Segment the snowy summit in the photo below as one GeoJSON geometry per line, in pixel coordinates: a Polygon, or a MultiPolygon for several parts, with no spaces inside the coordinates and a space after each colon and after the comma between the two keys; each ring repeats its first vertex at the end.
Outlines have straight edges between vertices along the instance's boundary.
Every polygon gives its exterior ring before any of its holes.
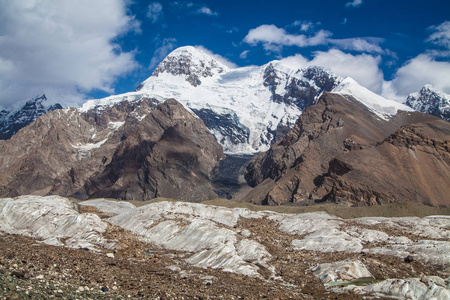
{"type": "Polygon", "coordinates": [[[192,112],[202,119],[210,131],[229,154],[249,154],[268,150],[272,142],[288,129],[292,128],[300,114],[308,107],[316,103],[324,92],[335,92],[353,96],[382,118],[386,118],[396,113],[398,109],[411,111],[409,107],[386,99],[361,86],[354,80],[337,76],[320,67],[311,67],[304,69],[296,69],[280,61],[273,61],[261,66],[251,66],[231,69],[198,47],[186,46],[174,50],[159,64],[151,76],[139,85],[135,92],[89,101],[80,108],[83,112],[92,109],[101,110],[105,107],[121,101],[137,101],[144,97],[152,97],[162,101],[171,98],[176,99],[192,112]]]}

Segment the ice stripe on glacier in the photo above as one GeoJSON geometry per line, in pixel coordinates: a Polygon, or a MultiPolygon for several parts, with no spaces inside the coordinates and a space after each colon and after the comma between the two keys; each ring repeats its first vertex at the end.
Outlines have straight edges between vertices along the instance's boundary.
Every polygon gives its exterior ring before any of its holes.
{"type": "Polygon", "coordinates": [[[79,213],[76,209],[76,205],[68,199],[58,196],[49,196],[45,197],[35,196],[21,196],[15,199],[10,198],[0,199],[0,230],[10,234],[19,234],[43,240],[43,243],[74,248],[88,248],[93,250],[97,250],[99,246],[105,248],[113,248],[115,243],[104,238],[102,234],[107,230],[107,223],[103,222],[97,215],[88,213],[79,213]]]}

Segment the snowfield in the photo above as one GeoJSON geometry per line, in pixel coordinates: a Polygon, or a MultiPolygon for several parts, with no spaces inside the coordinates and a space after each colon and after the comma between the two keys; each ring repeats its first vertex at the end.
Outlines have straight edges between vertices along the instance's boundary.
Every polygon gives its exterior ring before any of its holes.
{"type": "Polygon", "coordinates": [[[313,91],[314,103],[318,100],[325,90],[317,85],[325,80],[321,76],[333,79],[331,92],[352,96],[381,118],[386,119],[396,114],[398,110],[413,111],[410,107],[382,97],[361,86],[350,78],[338,77],[316,66],[306,69],[295,69],[279,61],[273,61],[261,66],[252,66],[230,69],[197,48],[188,46],[179,48],[170,53],[156,69],[152,76],[139,85],[137,91],[96,100],[89,100],[79,109],[82,113],[94,110],[101,112],[106,107],[125,101],[136,102],[143,98],[155,98],[161,102],[173,97],[191,111],[207,113],[205,123],[210,131],[224,148],[226,154],[251,154],[268,150],[277,128],[282,125],[291,128],[304,110],[303,103],[306,99],[296,97],[296,92],[291,89],[295,86],[297,93],[302,90],[307,94],[313,91]]]}

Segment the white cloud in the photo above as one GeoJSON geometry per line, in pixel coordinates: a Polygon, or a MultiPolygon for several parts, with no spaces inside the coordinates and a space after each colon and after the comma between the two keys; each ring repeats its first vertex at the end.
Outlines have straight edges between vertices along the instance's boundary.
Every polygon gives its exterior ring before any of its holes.
{"type": "Polygon", "coordinates": [[[2,32],[0,39],[0,101],[3,106],[7,106],[16,101],[33,97],[35,92],[44,88],[56,91],[68,91],[62,102],[82,102],[83,94],[95,89],[113,92],[112,85],[117,78],[137,67],[133,52],[125,52],[111,41],[119,35],[134,30],[139,30],[139,23],[127,14],[126,0],[94,0],[66,1],[22,0],[20,1],[0,1],[0,27],[2,32]]]}
{"type": "Polygon", "coordinates": [[[194,14],[198,15],[202,14],[210,16],[217,16],[220,14],[217,12],[212,10],[208,7],[204,5],[200,5],[192,2],[178,1],[173,1],[170,3],[171,7],[182,10],[186,10],[188,14],[194,14]]]}
{"type": "Polygon", "coordinates": [[[282,46],[295,46],[302,47],[318,45],[325,44],[327,43],[327,38],[332,35],[329,31],[321,30],[314,35],[315,36],[308,37],[305,35],[296,35],[287,33],[285,30],[274,25],[262,25],[258,27],[250,30],[243,41],[251,45],[257,45],[258,43],[262,43],[264,48],[267,50],[279,52],[282,46]]]}
{"type": "Polygon", "coordinates": [[[215,59],[224,65],[232,69],[239,67],[237,65],[226,58],[218,54],[216,54],[211,51],[203,46],[199,45],[198,45],[194,47],[202,51],[215,59]]]}
{"type": "Polygon", "coordinates": [[[245,50],[240,54],[240,58],[245,59],[246,59],[248,54],[250,51],[251,50],[245,50]]]}
{"type": "Polygon", "coordinates": [[[352,1],[351,1],[345,4],[346,7],[358,7],[362,5],[362,0],[354,0],[352,1]]]}
{"type": "MultiPolygon", "coordinates": [[[[332,32],[324,30],[320,30],[309,37],[303,34],[289,34],[286,30],[273,25],[263,25],[250,30],[243,41],[253,46],[254,46],[261,42],[265,50],[275,52],[281,52],[283,46],[290,46],[305,47],[330,44],[345,50],[373,53],[382,53],[386,52],[377,44],[384,40],[375,38],[359,38],[337,39],[331,39],[332,32]]],[[[310,26],[306,23],[308,28],[310,26]]]]}
{"type": "Polygon", "coordinates": [[[300,54],[295,54],[297,55],[287,57],[280,60],[282,63],[292,68],[297,69],[305,68],[305,67],[309,66],[309,62],[308,59],[307,59],[300,54]]]}
{"type": "Polygon", "coordinates": [[[175,47],[176,39],[172,38],[167,38],[169,39],[164,39],[161,46],[156,49],[150,62],[149,69],[152,70],[157,67],[157,66],[175,47]]]}
{"type": "Polygon", "coordinates": [[[374,56],[367,54],[362,54],[356,55],[348,54],[336,49],[331,49],[327,51],[320,51],[314,52],[314,57],[311,61],[299,54],[282,59],[281,62],[296,69],[305,68],[311,66],[321,66],[337,75],[345,77],[348,76],[352,78],[362,85],[376,93],[380,93],[382,91],[383,79],[383,74],[379,66],[381,60],[381,56],[374,56]]]}
{"type": "Polygon", "coordinates": [[[209,8],[205,6],[203,6],[197,10],[198,15],[199,14],[203,14],[211,16],[218,16],[218,13],[213,11],[209,8]]]}
{"type": "Polygon", "coordinates": [[[379,66],[381,60],[381,56],[374,56],[367,54],[354,55],[345,53],[336,49],[330,49],[329,51],[325,52],[320,51],[316,52],[313,60],[309,62],[309,65],[314,65],[326,67],[336,74],[342,76],[348,76],[354,79],[359,83],[372,91],[376,93],[380,93],[382,88],[383,78],[383,74],[379,66]]]}
{"type": "Polygon", "coordinates": [[[400,68],[396,72],[393,80],[385,84],[383,93],[397,95],[397,97],[405,99],[410,93],[419,91],[425,84],[432,84],[434,88],[446,93],[450,93],[450,62],[447,60],[450,55],[450,21],[445,21],[439,25],[428,27],[433,33],[425,40],[438,47],[435,49],[430,49],[408,61],[400,68]],[[438,60],[443,57],[445,60],[438,60]]]}
{"type": "Polygon", "coordinates": [[[160,20],[163,16],[163,8],[160,2],[154,2],[148,5],[147,17],[151,20],[152,23],[155,23],[160,20]]]}
{"type": "Polygon", "coordinates": [[[306,32],[313,28],[314,26],[314,24],[312,22],[308,21],[303,21],[297,20],[293,22],[291,26],[297,27],[301,27],[300,28],[301,31],[306,32]]]}
{"type": "MultiPolygon", "coordinates": [[[[385,81],[380,65],[382,61],[380,54],[387,55],[392,58],[396,58],[396,54],[387,49],[383,49],[378,45],[385,40],[378,38],[364,38],[330,39],[331,33],[324,31],[313,36],[288,34],[285,30],[272,25],[263,25],[249,31],[249,33],[243,41],[254,46],[261,42],[266,50],[281,52],[283,46],[293,46],[304,47],[312,45],[329,45],[340,48],[326,51],[316,51],[312,60],[308,60],[300,54],[282,59],[282,62],[296,68],[303,68],[313,65],[322,66],[338,75],[351,77],[364,86],[376,93],[380,94],[389,99],[403,102],[410,93],[419,91],[426,84],[432,84],[436,89],[450,94],[450,63],[448,59],[450,51],[450,20],[439,25],[430,27],[433,32],[426,41],[431,42],[437,49],[430,49],[407,62],[395,72],[393,81],[385,81]],[[366,52],[358,55],[346,53],[340,50],[366,52]]],[[[292,26],[301,26],[302,22],[296,21],[292,26]]]]}
{"type": "Polygon", "coordinates": [[[447,47],[445,48],[450,49],[450,21],[446,21],[441,24],[437,26],[431,26],[430,29],[436,32],[430,35],[427,41],[431,42],[437,45],[447,47]]]}
{"type": "Polygon", "coordinates": [[[341,49],[346,50],[350,50],[362,52],[375,53],[383,53],[385,52],[377,43],[383,41],[382,39],[369,39],[373,41],[368,41],[367,39],[357,38],[348,38],[346,39],[328,39],[328,42],[333,45],[337,46],[341,49]]]}
{"type": "Polygon", "coordinates": [[[450,62],[440,61],[436,61],[434,58],[427,54],[421,54],[409,61],[397,71],[392,83],[393,86],[398,94],[404,97],[406,97],[409,93],[416,92],[426,84],[432,84],[436,89],[450,94],[450,62]]]}
{"type": "Polygon", "coordinates": [[[302,24],[301,25],[300,30],[303,31],[307,31],[312,28],[313,24],[310,22],[306,22],[302,24]]]}
{"type": "Polygon", "coordinates": [[[381,94],[384,98],[389,99],[396,101],[400,103],[404,103],[406,100],[406,95],[399,95],[396,88],[395,87],[393,81],[384,81],[382,85],[382,89],[381,94]]]}

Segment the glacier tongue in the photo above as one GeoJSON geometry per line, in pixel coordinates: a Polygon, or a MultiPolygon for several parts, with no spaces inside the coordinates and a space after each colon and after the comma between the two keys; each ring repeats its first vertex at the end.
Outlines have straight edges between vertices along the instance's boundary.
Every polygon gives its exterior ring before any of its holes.
{"type": "Polygon", "coordinates": [[[5,198],[0,200],[0,230],[10,234],[19,234],[43,240],[44,243],[52,245],[65,246],[73,248],[88,248],[96,251],[100,247],[109,249],[115,247],[115,242],[107,240],[103,235],[107,228],[107,223],[103,222],[96,214],[80,214],[76,209],[76,205],[66,198],[58,196],[50,196],[44,197],[28,195],[26,196],[21,196],[16,199],[5,198]]]}
{"type": "MultiPolygon", "coordinates": [[[[450,293],[450,240],[450,216],[442,216],[388,218],[380,217],[369,217],[354,219],[343,219],[324,212],[314,212],[298,214],[288,214],[265,211],[254,211],[244,208],[231,208],[193,203],[163,201],[137,207],[129,202],[98,199],[78,203],[87,211],[92,211],[116,215],[103,220],[95,214],[77,211],[77,205],[66,198],[57,196],[28,196],[0,199],[0,237],[10,234],[18,234],[44,240],[47,244],[74,248],[87,247],[97,251],[97,258],[106,254],[104,262],[111,263],[114,271],[123,270],[128,281],[130,266],[149,264],[161,267],[157,272],[163,274],[165,268],[172,270],[166,278],[172,281],[176,278],[184,279],[186,274],[192,277],[213,274],[215,278],[225,282],[228,278],[215,270],[253,277],[237,279],[276,287],[280,285],[284,288],[298,291],[297,298],[304,296],[308,292],[310,296],[334,295],[328,292],[346,293],[342,297],[391,297],[419,299],[449,299],[450,293]],[[316,241],[314,247],[300,248],[294,244],[301,242],[316,241]],[[348,248],[342,237],[359,245],[359,249],[348,248]],[[144,247],[136,247],[135,236],[144,247]],[[319,290],[317,294],[311,293],[311,286],[319,290]],[[107,240],[112,232],[117,240],[107,240]],[[335,250],[329,253],[329,245],[335,245],[335,250]]],[[[68,274],[80,275],[78,265],[73,263],[74,252],[58,251],[59,255],[69,258],[61,280],[68,274]]],[[[27,260],[19,270],[29,266],[35,257],[34,253],[27,260]]],[[[63,259],[58,259],[58,266],[64,266],[63,259]]],[[[7,265],[2,261],[2,268],[8,270],[7,265]]],[[[18,269],[11,264],[9,270],[18,269]]],[[[2,250],[2,259],[6,256],[2,250]]]]}

